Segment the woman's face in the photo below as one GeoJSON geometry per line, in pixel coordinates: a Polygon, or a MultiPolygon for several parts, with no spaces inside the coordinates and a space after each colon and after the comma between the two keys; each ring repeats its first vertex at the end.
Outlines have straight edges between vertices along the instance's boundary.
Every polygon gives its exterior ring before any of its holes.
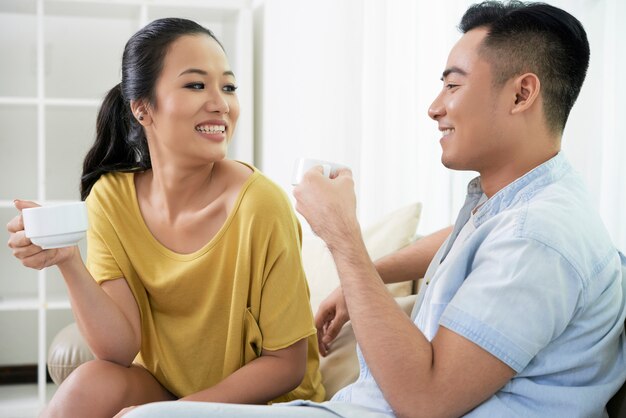
{"type": "Polygon", "coordinates": [[[208,35],[199,34],[182,36],[170,45],[164,59],[162,71],[156,83],[156,104],[149,109],[151,123],[146,126],[146,133],[151,147],[150,152],[164,155],[171,161],[194,164],[218,161],[226,156],[227,144],[231,140],[239,114],[239,105],[236,93],[236,82],[224,52],[218,43],[208,35]]]}

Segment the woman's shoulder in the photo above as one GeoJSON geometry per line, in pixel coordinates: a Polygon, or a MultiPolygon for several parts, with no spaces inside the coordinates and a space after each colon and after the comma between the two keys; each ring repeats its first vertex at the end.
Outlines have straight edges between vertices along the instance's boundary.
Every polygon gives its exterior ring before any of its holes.
{"type": "Polygon", "coordinates": [[[101,202],[106,201],[112,202],[117,200],[124,199],[132,194],[134,189],[134,172],[110,172],[109,173],[103,174],[94,184],[87,198],[88,201],[96,200],[101,202]]]}
{"type": "Polygon", "coordinates": [[[257,212],[261,211],[269,216],[273,216],[274,213],[284,213],[284,211],[291,212],[292,207],[286,192],[281,187],[255,167],[247,163],[239,162],[234,162],[250,172],[242,188],[242,206],[250,210],[257,212]]]}

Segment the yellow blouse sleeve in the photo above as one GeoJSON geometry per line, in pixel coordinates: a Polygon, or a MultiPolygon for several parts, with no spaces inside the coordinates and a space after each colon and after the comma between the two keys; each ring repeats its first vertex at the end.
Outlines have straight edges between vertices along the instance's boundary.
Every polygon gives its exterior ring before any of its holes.
{"type": "Polygon", "coordinates": [[[119,241],[112,226],[100,207],[99,200],[99,196],[98,183],[96,183],[86,201],[88,210],[89,224],[89,228],[87,232],[87,260],[86,265],[91,274],[98,283],[123,277],[123,274],[110,249],[109,244],[119,241]]]}
{"type": "Polygon", "coordinates": [[[301,254],[301,228],[289,203],[285,202],[286,206],[276,214],[276,223],[269,244],[265,278],[261,295],[261,306],[259,318],[259,324],[263,337],[263,348],[269,350],[277,350],[288,347],[301,339],[316,333],[309,298],[309,291],[302,265],[301,254]]]}

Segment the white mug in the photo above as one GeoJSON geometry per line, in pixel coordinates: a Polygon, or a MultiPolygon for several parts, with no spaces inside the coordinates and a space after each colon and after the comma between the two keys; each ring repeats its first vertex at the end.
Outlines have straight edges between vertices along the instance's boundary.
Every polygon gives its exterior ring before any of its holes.
{"type": "Polygon", "coordinates": [[[322,160],[307,158],[298,158],[295,163],[292,178],[292,185],[296,185],[300,183],[304,174],[313,167],[320,166],[323,168],[323,175],[326,177],[330,177],[332,173],[343,168],[348,168],[344,165],[340,164],[322,160]]]}
{"type": "Polygon", "coordinates": [[[22,209],[25,234],[34,244],[39,246],[43,249],[59,248],[76,245],[85,235],[88,225],[87,211],[85,202],[76,202],[22,209]]]}

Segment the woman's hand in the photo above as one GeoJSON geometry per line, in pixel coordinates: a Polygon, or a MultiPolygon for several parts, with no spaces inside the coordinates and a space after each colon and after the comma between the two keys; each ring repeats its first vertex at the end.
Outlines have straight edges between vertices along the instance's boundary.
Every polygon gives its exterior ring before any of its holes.
{"type": "Polygon", "coordinates": [[[320,305],[317,313],[315,317],[315,322],[317,330],[318,346],[321,355],[325,357],[330,352],[330,345],[337,336],[345,323],[350,319],[345,299],[341,287],[337,287],[320,305]]]}
{"type": "Polygon", "coordinates": [[[13,255],[21,261],[24,266],[35,269],[40,270],[46,267],[60,264],[70,259],[79,250],[76,246],[61,248],[44,250],[40,247],[32,243],[30,239],[25,236],[23,219],[21,211],[26,208],[38,207],[39,205],[30,201],[15,200],[15,207],[21,212],[7,224],[7,229],[10,235],[8,241],[8,245],[13,251],[13,255]]]}

